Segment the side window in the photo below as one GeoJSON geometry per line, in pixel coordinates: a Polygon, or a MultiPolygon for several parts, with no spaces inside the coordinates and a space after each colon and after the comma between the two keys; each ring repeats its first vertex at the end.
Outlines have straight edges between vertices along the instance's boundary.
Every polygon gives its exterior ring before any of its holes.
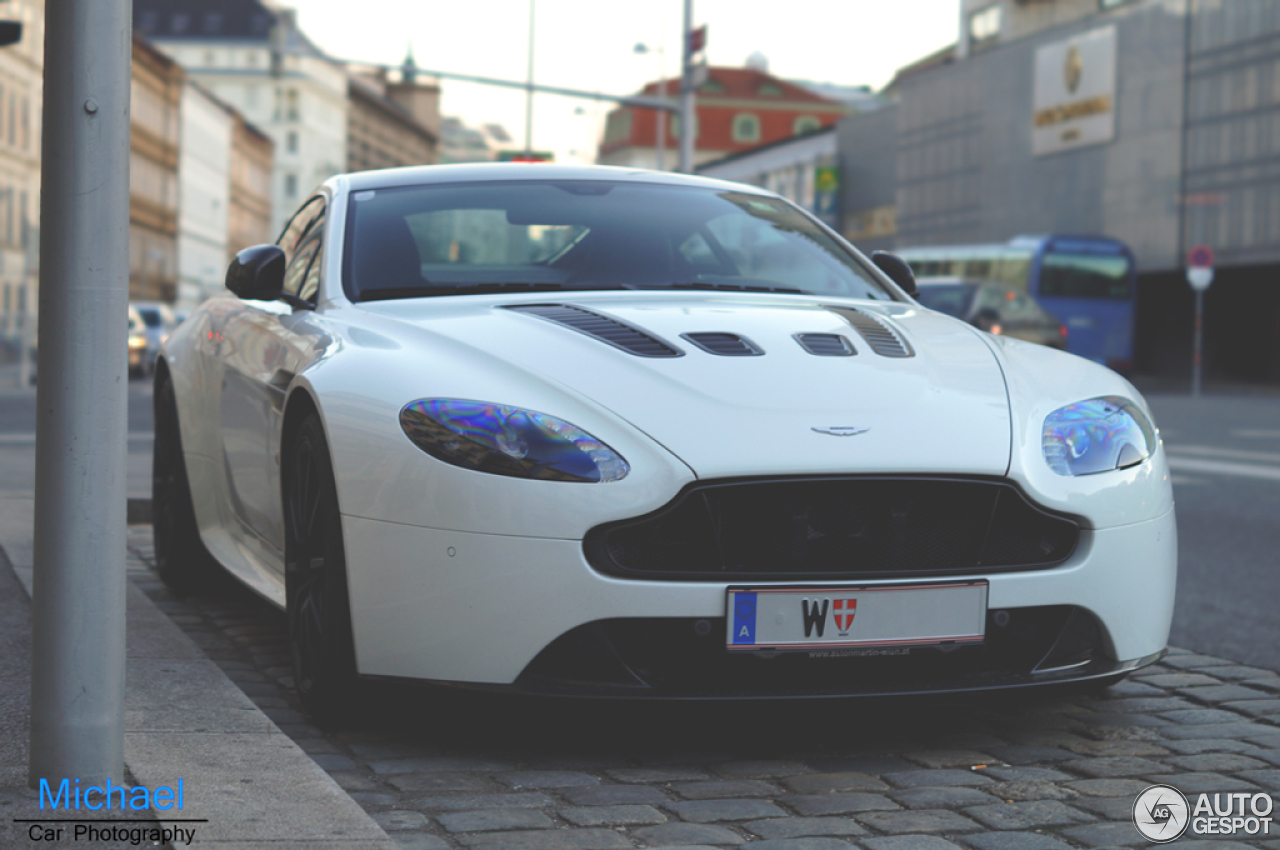
{"type": "Polygon", "coordinates": [[[316,226],[317,236],[312,243],[317,246],[312,259],[309,262],[308,267],[297,294],[302,299],[315,303],[318,290],[323,257],[322,255],[323,241],[318,234],[322,223],[316,226]]]}
{"type": "Polygon", "coordinates": [[[311,266],[315,265],[318,269],[319,263],[317,258],[321,240],[315,239],[309,241],[296,252],[286,269],[283,290],[303,298],[299,293],[308,276],[308,272],[311,266]]]}
{"type": "Polygon", "coordinates": [[[325,210],[324,197],[316,196],[307,201],[292,217],[285,227],[276,243],[284,250],[287,263],[291,263],[295,252],[301,241],[323,215],[325,210]]]}

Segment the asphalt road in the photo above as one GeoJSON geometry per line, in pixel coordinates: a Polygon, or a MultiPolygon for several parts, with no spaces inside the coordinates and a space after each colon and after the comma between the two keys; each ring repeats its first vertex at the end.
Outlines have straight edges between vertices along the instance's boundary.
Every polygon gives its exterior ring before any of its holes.
{"type": "MultiPolygon", "coordinates": [[[[0,369],[0,419],[0,494],[29,495],[34,491],[35,469],[36,389],[13,389],[13,380],[6,370],[0,369]]],[[[150,492],[151,436],[153,431],[152,404],[152,387],[150,379],[131,379],[128,390],[128,433],[127,492],[130,497],[148,497],[150,492]]]]}
{"type": "Polygon", "coordinates": [[[1280,555],[1280,393],[1266,396],[1205,396],[1198,400],[1182,395],[1148,395],[1172,466],[1179,539],[1179,582],[1171,644],[1260,667],[1280,671],[1280,555]]]}
{"type": "MultiPolygon", "coordinates": [[[[1179,530],[1179,586],[1171,644],[1258,667],[1280,671],[1280,554],[1280,391],[1261,395],[1209,394],[1196,401],[1183,394],[1148,393],[1172,466],[1179,530]]],[[[34,490],[35,390],[0,391],[0,494],[29,494],[34,490]]],[[[129,384],[129,495],[148,496],[149,488],[152,418],[150,381],[134,379],[129,384]]]]}

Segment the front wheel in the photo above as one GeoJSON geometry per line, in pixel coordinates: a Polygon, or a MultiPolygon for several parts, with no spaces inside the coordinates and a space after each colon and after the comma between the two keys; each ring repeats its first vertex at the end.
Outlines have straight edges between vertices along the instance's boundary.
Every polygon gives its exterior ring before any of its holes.
{"type": "Polygon", "coordinates": [[[288,449],[282,477],[286,531],[286,583],[288,628],[293,675],[297,694],[304,707],[319,719],[332,721],[344,718],[352,710],[356,672],[341,523],[331,459],[319,417],[313,412],[301,423],[288,449]]]}

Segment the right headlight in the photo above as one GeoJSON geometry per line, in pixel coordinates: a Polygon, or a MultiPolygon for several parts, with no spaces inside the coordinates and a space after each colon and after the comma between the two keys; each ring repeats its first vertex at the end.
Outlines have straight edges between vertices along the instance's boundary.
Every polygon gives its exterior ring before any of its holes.
{"type": "Polygon", "coordinates": [[[1122,397],[1108,396],[1083,401],[1060,408],[1046,417],[1043,427],[1042,447],[1045,460],[1055,473],[1065,476],[1087,475],[1136,465],[1149,457],[1156,449],[1155,429],[1148,417],[1132,402],[1122,397]]]}

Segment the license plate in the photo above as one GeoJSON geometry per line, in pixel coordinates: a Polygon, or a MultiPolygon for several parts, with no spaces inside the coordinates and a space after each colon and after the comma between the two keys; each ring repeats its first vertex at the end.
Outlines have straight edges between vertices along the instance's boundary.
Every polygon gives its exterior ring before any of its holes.
{"type": "Polygon", "coordinates": [[[814,648],[916,646],[981,643],[984,639],[988,592],[987,581],[884,586],[811,586],[805,587],[729,588],[727,592],[727,649],[731,651],[758,650],[809,650],[814,648]]]}

